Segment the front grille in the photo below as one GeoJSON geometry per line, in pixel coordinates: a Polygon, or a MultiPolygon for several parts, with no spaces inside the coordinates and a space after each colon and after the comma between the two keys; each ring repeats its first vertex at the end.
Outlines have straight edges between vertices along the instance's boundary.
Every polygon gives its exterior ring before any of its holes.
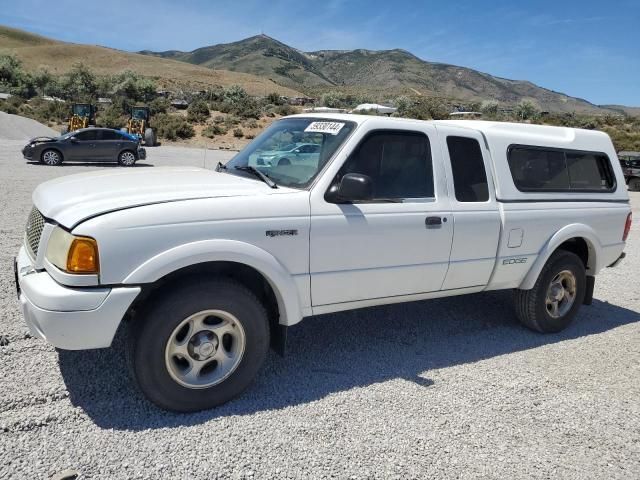
{"type": "Polygon", "coordinates": [[[29,215],[26,227],[26,243],[34,258],[37,256],[41,237],[45,222],[44,218],[37,208],[33,207],[29,215]]]}

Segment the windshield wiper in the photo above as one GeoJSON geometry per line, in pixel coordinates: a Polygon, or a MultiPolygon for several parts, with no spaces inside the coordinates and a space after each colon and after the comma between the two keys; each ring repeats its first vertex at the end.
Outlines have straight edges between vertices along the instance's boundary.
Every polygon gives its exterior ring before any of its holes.
{"type": "Polygon", "coordinates": [[[216,165],[215,171],[218,172],[222,170],[226,170],[227,169],[226,165],[221,162],[218,162],[217,167],[216,165]]]}
{"type": "Polygon", "coordinates": [[[237,170],[249,172],[253,174],[265,183],[272,188],[278,188],[276,183],[264,173],[252,166],[235,166],[234,168],[237,170]]]}

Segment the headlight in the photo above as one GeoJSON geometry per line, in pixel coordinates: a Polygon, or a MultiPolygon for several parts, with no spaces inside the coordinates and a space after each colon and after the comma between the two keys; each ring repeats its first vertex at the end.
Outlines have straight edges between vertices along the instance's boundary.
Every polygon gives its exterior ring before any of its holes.
{"type": "Polygon", "coordinates": [[[49,239],[47,248],[46,257],[51,263],[62,270],[70,273],[93,274],[99,273],[99,263],[98,248],[96,240],[92,238],[72,235],[60,227],[55,227],[49,239]]]}

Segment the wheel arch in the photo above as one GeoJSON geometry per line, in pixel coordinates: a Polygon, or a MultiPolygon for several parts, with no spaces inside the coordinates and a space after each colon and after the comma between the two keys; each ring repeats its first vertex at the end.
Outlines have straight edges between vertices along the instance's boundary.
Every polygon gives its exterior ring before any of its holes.
{"type": "Polygon", "coordinates": [[[219,274],[230,276],[254,291],[261,285],[266,287],[263,293],[266,300],[275,299],[275,304],[273,313],[279,324],[288,326],[299,322],[304,317],[297,287],[293,277],[275,257],[258,247],[243,242],[228,240],[205,240],[182,245],[161,253],[143,263],[124,280],[124,284],[146,284],[145,290],[152,291],[184,275],[204,275],[219,274]]]}
{"type": "Polygon", "coordinates": [[[553,253],[560,248],[574,253],[580,257],[584,263],[586,271],[588,276],[595,276],[603,266],[601,264],[602,254],[602,247],[594,230],[587,225],[581,224],[572,224],[562,228],[553,235],[543,247],[535,261],[518,288],[524,290],[528,290],[532,288],[544,266],[553,253]]]}

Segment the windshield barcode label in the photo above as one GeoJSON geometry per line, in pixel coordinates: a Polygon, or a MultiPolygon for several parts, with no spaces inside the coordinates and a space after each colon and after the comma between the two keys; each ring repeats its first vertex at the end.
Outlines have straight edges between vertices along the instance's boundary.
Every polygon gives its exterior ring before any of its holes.
{"type": "Polygon", "coordinates": [[[314,133],[325,133],[333,135],[337,135],[345,124],[340,122],[325,122],[317,121],[313,122],[306,127],[304,131],[314,133]]]}

